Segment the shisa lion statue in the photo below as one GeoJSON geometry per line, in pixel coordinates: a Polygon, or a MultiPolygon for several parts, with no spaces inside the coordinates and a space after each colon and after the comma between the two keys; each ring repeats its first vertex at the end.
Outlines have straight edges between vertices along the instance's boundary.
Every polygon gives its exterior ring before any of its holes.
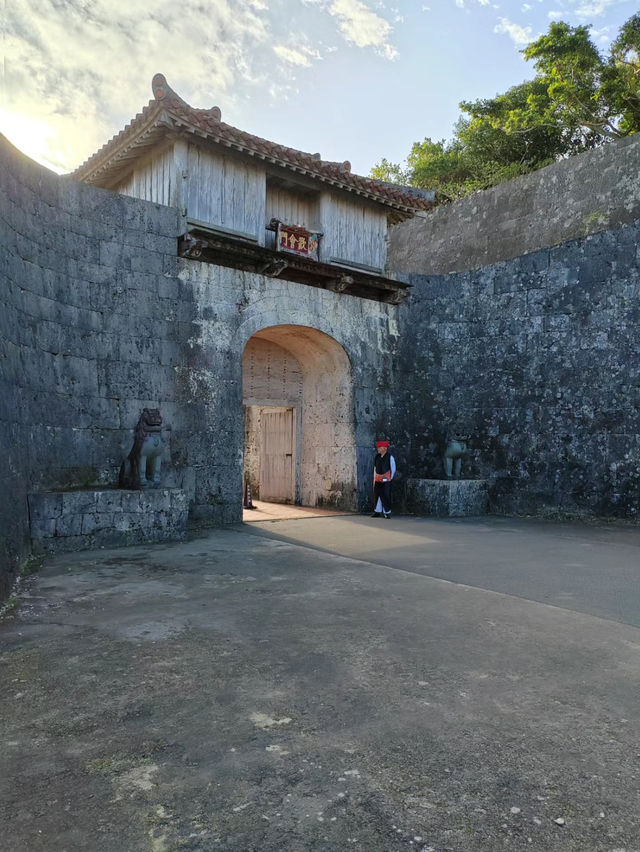
{"type": "Polygon", "coordinates": [[[444,461],[445,475],[447,479],[459,479],[460,477],[462,458],[467,452],[469,438],[455,433],[448,442],[444,454],[444,461]]]}
{"type": "Polygon", "coordinates": [[[123,460],[119,474],[119,484],[121,488],[136,489],[159,486],[162,457],[164,452],[165,444],[161,434],[162,426],[162,419],[159,409],[144,408],[136,427],[133,447],[127,458],[123,460]]]}

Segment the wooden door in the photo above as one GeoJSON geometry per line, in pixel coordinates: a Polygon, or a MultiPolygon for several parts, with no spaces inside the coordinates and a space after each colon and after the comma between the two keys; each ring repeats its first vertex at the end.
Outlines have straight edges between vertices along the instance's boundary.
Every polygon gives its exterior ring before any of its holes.
{"type": "Polygon", "coordinates": [[[262,445],[260,469],[260,499],[280,503],[294,503],[294,483],[294,408],[262,409],[262,445]]]}

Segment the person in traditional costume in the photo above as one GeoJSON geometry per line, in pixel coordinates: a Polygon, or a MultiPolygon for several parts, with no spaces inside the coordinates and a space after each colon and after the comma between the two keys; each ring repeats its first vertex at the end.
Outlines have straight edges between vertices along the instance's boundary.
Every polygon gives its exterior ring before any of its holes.
{"type": "Polygon", "coordinates": [[[390,490],[392,480],[396,472],[396,465],[394,457],[389,452],[389,441],[376,441],[377,452],[374,461],[373,484],[375,507],[371,517],[382,517],[386,519],[390,519],[391,513],[390,490]]]}

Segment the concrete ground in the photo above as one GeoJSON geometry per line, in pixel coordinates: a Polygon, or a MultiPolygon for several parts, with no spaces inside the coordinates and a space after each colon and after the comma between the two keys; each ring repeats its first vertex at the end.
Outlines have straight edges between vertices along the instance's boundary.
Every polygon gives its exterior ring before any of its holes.
{"type": "Polygon", "coordinates": [[[326,516],[259,523],[210,532],[184,543],[85,553],[52,558],[27,585],[20,608],[0,625],[0,848],[9,852],[83,850],[118,852],[335,850],[461,852],[528,849],[540,852],[637,852],[640,848],[640,528],[566,525],[499,518],[452,520],[326,516]]]}
{"type": "Polygon", "coordinates": [[[300,519],[306,519],[318,517],[328,517],[347,514],[348,513],[325,509],[273,503],[253,499],[253,509],[243,509],[243,523],[254,523],[266,521],[300,519]]]}

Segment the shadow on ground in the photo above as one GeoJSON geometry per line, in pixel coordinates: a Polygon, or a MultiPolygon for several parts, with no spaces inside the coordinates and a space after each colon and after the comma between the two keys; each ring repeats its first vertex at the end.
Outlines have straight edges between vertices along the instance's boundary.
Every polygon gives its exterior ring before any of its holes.
{"type": "MultiPolygon", "coordinates": [[[[428,576],[430,547],[462,566],[460,537],[474,556],[477,578],[493,570],[487,531],[453,523],[423,524],[397,518],[377,533],[360,517],[292,521],[279,535],[299,542],[272,539],[257,526],[212,532],[188,542],[56,557],[30,583],[18,612],[0,626],[3,845],[14,852],[218,850],[276,852],[283,850],[418,850],[488,852],[499,849],[575,852],[638,849],[640,631],[634,626],[512,595],[428,576]],[[395,536],[396,564],[384,564],[383,535],[395,536]]],[[[583,537],[580,530],[538,526],[508,533],[496,522],[494,561],[504,561],[501,535],[510,535],[512,572],[523,558],[545,578],[549,567],[534,564],[531,541],[553,555],[567,534],[574,544],[605,542],[611,583],[631,583],[625,560],[638,541],[634,531],[583,537]],[[625,555],[616,570],[618,543],[625,555]]]]}

